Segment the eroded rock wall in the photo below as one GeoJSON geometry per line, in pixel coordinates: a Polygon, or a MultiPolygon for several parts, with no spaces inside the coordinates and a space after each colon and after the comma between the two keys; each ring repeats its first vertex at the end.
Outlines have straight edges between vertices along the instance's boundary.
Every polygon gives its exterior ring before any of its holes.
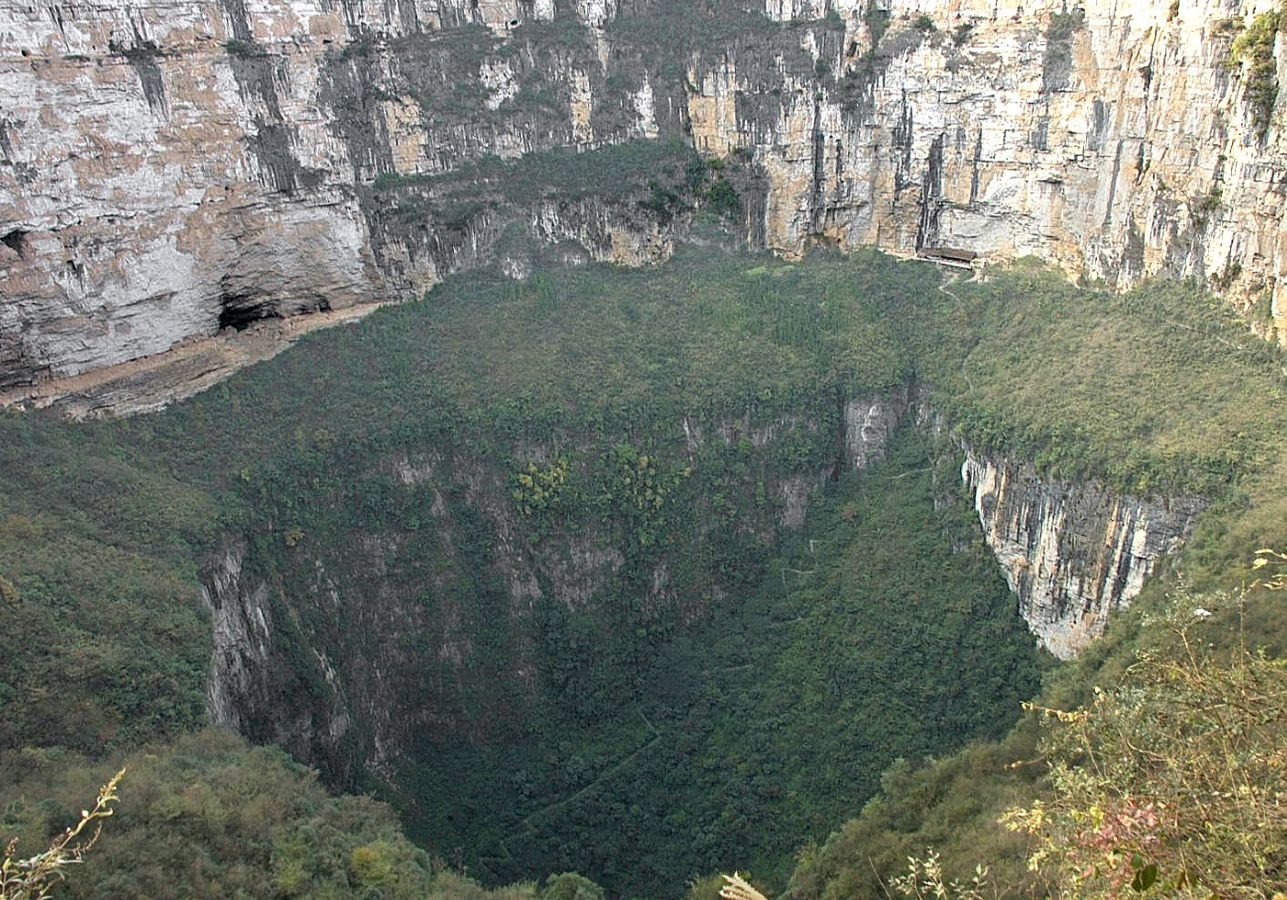
{"type": "MultiPolygon", "coordinates": [[[[265,510],[260,529],[224,542],[202,568],[203,596],[215,619],[209,705],[213,720],[259,741],[275,743],[323,770],[332,783],[349,784],[364,771],[394,783],[408,748],[445,739],[490,743],[578,674],[567,667],[594,666],[597,627],[615,633],[677,628],[705,614],[705,605],[744,588],[731,583],[748,561],[803,524],[817,490],[846,469],[859,471],[881,459],[896,430],[914,423],[945,439],[948,428],[915,388],[903,387],[879,395],[839,398],[833,412],[684,418],[673,431],[679,439],[654,465],[689,474],[674,482],[682,510],[683,538],[658,537],[657,551],[639,551],[629,505],[583,517],[565,509],[547,520],[515,501],[513,473],[473,453],[444,446],[410,448],[367,459],[352,492],[295,498],[282,510],[265,510]],[[808,470],[777,468],[782,449],[804,441],[827,449],[808,470]],[[737,565],[710,567],[734,545],[742,547],[737,565]]],[[[1074,484],[1044,479],[1024,464],[967,450],[961,473],[986,537],[1018,599],[1019,611],[1044,646],[1067,659],[1100,634],[1113,610],[1134,598],[1161,556],[1182,543],[1201,504],[1188,499],[1150,500],[1121,496],[1094,484],[1074,484]]],[[[532,461],[539,469],[572,457],[570,478],[588,485],[601,450],[561,440],[513,446],[512,459],[532,461]]]]}
{"type": "MultiPolygon", "coordinates": [[[[946,245],[1003,257],[1034,255],[1123,287],[1153,273],[1211,279],[1244,305],[1263,304],[1265,288],[1274,296],[1280,324],[1284,313],[1277,299],[1284,270],[1284,149],[1277,111],[1263,131],[1248,101],[1249,71],[1244,63],[1231,64],[1230,48],[1236,34],[1273,3],[1220,0],[1136,2],[889,2],[887,19],[857,0],[764,0],[767,13],[777,19],[831,15],[845,22],[843,41],[808,39],[803,49],[816,61],[813,70],[763,56],[755,46],[716,49],[690,67],[692,133],[699,150],[715,154],[749,150],[766,169],[770,184],[765,230],[768,244],[791,252],[821,234],[844,246],[872,244],[902,252],[946,245]]],[[[1282,41],[1275,48],[1279,79],[1284,75],[1282,41]]]]}
{"type": "MultiPolygon", "coordinates": [[[[448,172],[489,155],[508,156],[590,141],[565,97],[594,54],[507,43],[503,36],[521,23],[536,29],[555,15],[552,0],[371,3],[286,0],[181,1],[172,3],[8,4],[0,8],[0,389],[72,375],[162,352],[180,343],[262,320],[410,296],[452,271],[495,259],[486,252],[510,222],[483,214],[447,221],[376,192],[376,177],[448,172]],[[521,84],[549,86],[548,96],[502,109],[521,84]]],[[[639,263],[666,255],[669,246],[654,221],[624,201],[615,206],[587,197],[563,206],[523,209],[544,240],[579,242],[588,257],[639,263]]],[[[604,20],[613,8],[606,0],[579,3],[575,28],[604,20]]],[[[637,135],[657,134],[647,108],[637,135]]]]}
{"type": "MultiPolygon", "coordinates": [[[[586,191],[552,156],[520,174],[547,187],[514,195],[511,173],[488,163],[651,139],[680,142],[741,172],[742,218],[732,228],[742,240],[796,254],[815,241],[909,252],[942,246],[975,250],[993,258],[1031,254],[1121,286],[1156,273],[1207,278],[1268,328],[1267,308],[1282,320],[1284,147],[1276,109],[1262,128],[1250,99],[1255,74],[1229,54],[1236,33],[1273,6],[1270,0],[1089,0],[1085,3],[954,0],[773,0],[700,6],[648,0],[344,0],[178,0],[166,3],[8,4],[0,13],[0,389],[133,359],[260,319],[409,296],[451,272],[497,261],[519,276],[534,265],[529,240],[561,248],[559,258],[647,262],[663,258],[696,199],[671,183],[586,191]]],[[[1287,77],[1275,40],[1276,78],[1287,77]]]]}
{"type": "Polygon", "coordinates": [[[967,450],[961,478],[971,490],[983,532],[1019,601],[1020,612],[1043,645],[1061,659],[1069,659],[1103,631],[1112,612],[1136,597],[1162,557],[1180,548],[1203,504],[1191,498],[1149,499],[1121,495],[1093,482],[1074,483],[1042,477],[1028,464],[967,450]]]}

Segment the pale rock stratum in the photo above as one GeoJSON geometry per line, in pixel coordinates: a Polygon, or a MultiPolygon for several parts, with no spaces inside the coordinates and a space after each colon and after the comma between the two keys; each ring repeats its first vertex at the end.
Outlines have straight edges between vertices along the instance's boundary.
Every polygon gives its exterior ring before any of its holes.
{"type": "Polygon", "coordinates": [[[743,227],[747,241],[794,255],[813,243],[874,244],[902,254],[937,245],[974,250],[992,259],[1031,254],[1120,287],[1157,273],[1216,284],[1265,331],[1284,317],[1284,151],[1278,114],[1262,130],[1247,99],[1250,69],[1229,59],[1234,34],[1272,7],[1267,0],[1090,0],[1076,9],[1063,3],[768,0],[754,14],[708,22],[710,6],[639,0],[398,0],[190,0],[65,3],[32,1],[0,6],[0,389],[20,397],[25,386],[146,357],[262,320],[411,297],[451,272],[494,261],[522,275],[532,253],[511,241],[515,225],[565,257],[642,263],[665,257],[688,217],[651,211],[638,194],[521,197],[504,205],[463,202],[479,161],[653,139],[686,143],[708,157],[731,157],[747,172],[743,227]]]}

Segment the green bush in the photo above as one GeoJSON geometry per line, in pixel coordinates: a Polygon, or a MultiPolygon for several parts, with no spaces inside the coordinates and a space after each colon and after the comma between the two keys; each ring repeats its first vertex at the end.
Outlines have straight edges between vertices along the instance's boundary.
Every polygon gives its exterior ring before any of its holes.
{"type": "Polygon", "coordinates": [[[1268,896],[1287,870],[1287,813],[1281,802],[1287,791],[1283,749],[1287,744],[1287,664],[1239,648],[1230,658],[1210,650],[1205,621],[1213,608],[1232,604],[1231,598],[1183,594],[1177,596],[1168,615],[1151,627],[1166,630],[1159,649],[1142,654],[1118,687],[1098,694],[1086,708],[1070,712],[1038,708],[1045,729],[1039,748],[1050,769],[1050,796],[1006,813],[1006,825],[1036,838],[1029,862],[1070,895],[1089,898],[1119,898],[1126,890],[1188,896],[1268,896]]]}
{"type": "Polygon", "coordinates": [[[1274,55],[1282,14],[1277,10],[1271,10],[1257,15],[1250,26],[1237,35],[1230,48],[1230,64],[1236,67],[1245,66],[1246,78],[1244,95],[1251,113],[1252,123],[1259,137],[1263,139],[1271,123],[1278,96],[1279,87],[1276,76],[1277,65],[1274,55]]]}

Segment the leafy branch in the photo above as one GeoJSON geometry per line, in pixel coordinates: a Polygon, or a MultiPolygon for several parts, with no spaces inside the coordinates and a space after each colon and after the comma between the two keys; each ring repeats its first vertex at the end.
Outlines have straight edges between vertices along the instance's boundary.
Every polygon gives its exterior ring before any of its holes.
{"type": "Polygon", "coordinates": [[[0,868],[0,900],[43,900],[51,895],[52,887],[66,879],[65,870],[70,866],[82,862],[85,853],[95,845],[101,833],[103,822],[114,814],[112,804],[118,801],[117,788],[126,770],[121,768],[99,791],[96,802],[92,809],[82,810],[79,821],[54,839],[46,850],[30,858],[20,859],[16,857],[17,838],[12,839],[6,846],[0,868]]]}

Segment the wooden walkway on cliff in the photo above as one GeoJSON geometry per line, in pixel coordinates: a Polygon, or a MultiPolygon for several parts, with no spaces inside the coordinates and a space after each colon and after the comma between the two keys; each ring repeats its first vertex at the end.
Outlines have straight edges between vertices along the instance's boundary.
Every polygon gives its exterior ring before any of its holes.
{"type": "Polygon", "coordinates": [[[920,248],[917,252],[916,257],[940,265],[955,268],[969,270],[973,269],[975,261],[979,259],[979,255],[976,251],[945,247],[934,247],[930,248],[920,248]]]}

